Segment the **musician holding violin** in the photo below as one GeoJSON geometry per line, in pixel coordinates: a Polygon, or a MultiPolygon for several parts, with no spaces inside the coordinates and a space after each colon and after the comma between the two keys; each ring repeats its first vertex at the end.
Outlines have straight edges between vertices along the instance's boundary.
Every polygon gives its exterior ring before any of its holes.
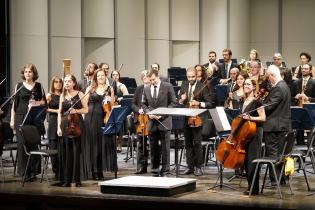
{"type": "MultiPolygon", "coordinates": [[[[246,175],[248,183],[248,189],[243,193],[248,195],[251,185],[256,165],[252,163],[253,160],[261,157],[261,148],[263,133],[262,123],[266,121],[266,117],[264,109],[259,101],[258,96],[255,96],[255,92],[257,84],[257,81],[249,78],[247,78],[244,83],[244,98],[242,98],[240,105],[240,109],[242,113],[242,118],[256,123],[256,135],[245,140],[247,142],[245,146],[245,153],[244,168],[246,172],[246,175]]],[[[257,195],[259,191],[259,176],[256,176],[253,188],[252,194],[257,195]]]]}
{"type": "Polygon", "coordinates": [[[101,128],[108,119],[103,120],[109,116],[111,104],[114,100],[114,94],[113,90],[106,82],[106,74],[104,69],[99,69],[95,71],[91,85],[87,87],[86,94],[87,94],[86,99],[88,102],[88,112],[85,116],[84,121],[86,129],[85,154],[85,160],[87,168],[88,177],[90,178],[92,176],[93,180],[100,180],[104,178],[103,173],[105,169],[103,166],[103,161],[107,163],[107,158],[103,159],[103,144],[107,143],[102,140],[103,134],[101,128]],[[103,108],[106,106],[106,109],[103,108]]]}
{"type": "Polygon", "coordinates": [[[80,91],[78,89],[77,81],[74,75],[69,74],[64,77],[64,87],[62,93],[60,97],[60,101],[58,115],[58,125],[57,129],[58,136],[63,136],[60,140],[59,147],[59,173],[57,176],[57,178],[64,187],[70,187],[72,182],[76,182],[76,187],[81,187],[81,180],[85,179],[87,175],[84,170],[86,166],[84,166],[84,161],[82,161],[82,147],[84,141],[85,135],[85,129],[82,115],[88,113],[87,101],[85,95],[80,91]]]}
{"type": "MultiPolygon", "coordinates": [[[[203,173],[201,168],[203,161],[203,152],[201,143],[202,139],[202,118],[198,116],[194,119],[186,118],[184,128],[185,144],[187,159],[188,168],[182,174],[186,175],[194,173],[197,176],[201,176],[203,173]]],[[[195,68],[192,67],[187,69],[186,73],[187,79],[182,85],[179,94],[180,98],[178,102],[185,107],[198,108],[213,108],[214,97],[213,93],[209,90],[206,81],[203,83],[197,80],[197,72],[195,68]]]]}
{"type": "Polygon", "coordinates": [[[141,72],[141,76],[140,76],[143,83],[143,84],[137,87],[135,91],[131,107],[135,117],[137,125],[136,134],[137,132],[137,139],[139,143],[138,146],[137,169],[136,174],[140,174],[147,173],[148,157],[147,141],[148,131],[147,120],[148,122],[148,117],[145,113],[143,108],[144,96],[144,87],[150,85],[150,81],[147,77],[148,70],[145,70],[141,72]]]}

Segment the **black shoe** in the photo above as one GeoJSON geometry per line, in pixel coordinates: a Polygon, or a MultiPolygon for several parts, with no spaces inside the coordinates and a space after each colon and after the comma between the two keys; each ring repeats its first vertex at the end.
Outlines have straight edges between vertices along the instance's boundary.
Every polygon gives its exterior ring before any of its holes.
{"type": "Polygon", "coordinates": [[[161,178],[162,177],[165,177],[169,174],[171,173],[168,171],[164,171],[160,173],[161,178]]]}
{"type": "Polygon", "coordinates": [[[134,173],[136,174],[142,174],[147,173],[147,168],[141,168],[136,172],[134,173]]]}
{"type": "Polygon", "coordinates": [[[74,185],[77,187],[81,187],[82,185],[82,183],[80,182],[78,182],[74,185]]]}
{"type": "Polygon", "coordinates": [[[92,173],[92,179],[95,180],[99,180],[99,177],[97,173],[92,173]]]}
{"type": "Polygon", "coordinates": [[[152,171],[152,176],[155,177],[159,177],[159,173],[153,172],[152,171]]]}
{"type": "MultiPolygon", "coordinates": [[[[243,192],[243,195],[249,195],[249,190],[247,190],[243,192]]],[[[258,195],[258,192],[254,191],[250,194],[253,195],[258,195]]]]}
{"type": "Polygon", "coordinates": [[[69,183],[65,183],[61,186],[64,187],[71,187],[71,184],[69,183]]]}
{"type": "Polygon", "coordinates": [[[202,170],[200,169],[202,168],[196,168],[195,172],[194,170],[194,175],[197,176],[202,176],[203,174],[202,170]]]}
{"type": "Polygon", "coordinates": [[[37,177],[36,179],[36,176],[27,176],[29,177],[25,177],[25,182],[32,182],[36,181],[37,177]]]}
{"type": "Polygon", "coordinates": [[[192,169],[187,169],[182,173],[180,174],[183,175],[187,175],[195,173],[194,172],[194,170],[192,169]]]}
{"type": "Polygon", "coordinates": [[[103,180],[104,178],[103,172],[98,172],[98,176],[99,180],[103,180]]]}

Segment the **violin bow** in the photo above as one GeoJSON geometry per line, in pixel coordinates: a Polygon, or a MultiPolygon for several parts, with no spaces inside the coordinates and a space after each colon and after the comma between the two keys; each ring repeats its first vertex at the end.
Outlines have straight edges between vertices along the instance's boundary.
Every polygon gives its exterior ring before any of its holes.
{"type": "Polygon", "coordinates": [[[6,79],[5,77],[0,83],[1,86],[6,79]]]}
{"type": "Polygon", "coordinates": [[[270,106],[279,102],[271,102],[273,103],[266,104],[257,108],[253,110],[251,110],[247,112],[240,114],[241,117],[243,114],[248,114],[260,109],[270,106]]]}
{"type": "Polygon", "coordinates": [[[15,95],[23,88],[23,84],[22,86],[18,88],[15,92],[15,93],[12,94],[0,107],[1,110],[15,95]]]}
{"type": "Polygon", "coordinates": [[[65,112],[64,115],[68,115],[70,111],[69,110],[71,109],[79,102],[89,94],[90,92],[89,91],[86,93],[80,98],[72,104],[68,110],[68,111],[65,112]]]}

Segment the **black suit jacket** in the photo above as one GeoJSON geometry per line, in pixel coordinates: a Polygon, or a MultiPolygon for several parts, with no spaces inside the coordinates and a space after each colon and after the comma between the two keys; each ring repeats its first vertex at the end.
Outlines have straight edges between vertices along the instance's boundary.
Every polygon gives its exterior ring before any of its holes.
{"type": "Polygon", "coordinates": [[[139,110],[143,105],[141,104],[145,101],[141,101],[144,100],[144,94],[143,89],[144,91],[144,85],[141,85],[137,87],[134,94],[131,106],[131,108],[135,115],[135,119],[137,119],[139,110]]]}
{"type": "Polygon", "coordinates": [[[232,63],[229,69],[225,69],[225,63],[221,63],[220,62],[218,71],[216,71],[214,76],[216,79],[216,84],[218,84],[221,78],[222,79],[227,79],[227,72],[230,72],[230,68],[231,69],[235,67],[238,68],[238,65],[236,63],[232,63]]]}
{"type": "MultiPolygon", "coordinates": [[[[146,114],[150,111],[160,107],[174,107],[176,103],[176,98],[174,90],[171,84],[170,83],[161,81],[161,82],[158,94],[158,99],[154,100],[151,94],[150,86],[144,87],[144,110],[146,114]]],[[[160,123],[155,120],[151,120],[150,118],[148,125],[148,129],[151,131],[156,128],[163,131],[172,129],[172,120],[171,116],[164,116],[160,119],[160,123]],[[160,124],[162,123],[163,125],[160,124]]]]}
{"type": "Polygon", "coordinates": [[[266,122],[263,125],[264,132],[271,132],[290,131],[291,129],[291,119],[290,102],[291,96],[290,91],[285,81],[282,80],[278,82],[276,86],[272,87],[268,95],[265,100],[264,99],[263,105],[265,105],[273,103],[272,105],[268,106],[265,107],[266,118],[266,122]]]}
{"type": "MultiPolygon", "coordinates": [[[[205,107],[206,109],[213,108],[215,99],[215,98],[212,88],[211,90],[206,86],[199,94],[195,95],[204,85],[206,85],[208,84],[204,84],[199,81],[198,80],[195,89],[193,93],[194,97],[194,100],[201,102],[205,102],[205,107]]],[[[182,85],[179,94],[179,99],[181,95],[185,93],[188,95],[189,89],[189,83],[188,81],[184,81],[182,85]]],[[[188,99],[186,99],[183,103],[186,106],[184,107],[188,107],[188,99]]]]}
{"type": "MultiPolygon", "coordinates": [[[[303,78],[301,78],[293,82],[291,89],[292,101],[291,99],[292,105],[296,105],[298,104],[298,100],[294,98],[296,95],[301,93],[302,92],[302,88],[303,78]]],[[[304,92],[305,95],[309,97],[310,102],[315,102],[315,80],[312,78],[310,78],[307,83],[306,85],[306,89],[304,92]]]]}

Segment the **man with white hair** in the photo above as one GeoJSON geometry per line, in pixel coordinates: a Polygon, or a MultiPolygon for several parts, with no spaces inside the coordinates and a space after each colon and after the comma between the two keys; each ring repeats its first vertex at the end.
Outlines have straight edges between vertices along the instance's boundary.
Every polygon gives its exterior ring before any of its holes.
{"type": "MultiPolygon", "coordinates": [[[[266,157],[279,157],[283,148],[284,138],[287,132],[291,130],[291,118],[290,103],[291,95],[290,90],[285,81],[281,77],[279,68],[274,65],[270,65],[267,70],[267,77],[272,86],[268,95],[264,101],[264,105],[271,104],[265,107],[266,121],[263,125],[264,133],[264,138],[266,149],[266,157]]],[[[272,183],[272,185],[276,185],[275,179],[270,172],[270,176],[272,183]]],[[[280,167],[276,167],[277,174],[280,174],[280,167]]]]}

